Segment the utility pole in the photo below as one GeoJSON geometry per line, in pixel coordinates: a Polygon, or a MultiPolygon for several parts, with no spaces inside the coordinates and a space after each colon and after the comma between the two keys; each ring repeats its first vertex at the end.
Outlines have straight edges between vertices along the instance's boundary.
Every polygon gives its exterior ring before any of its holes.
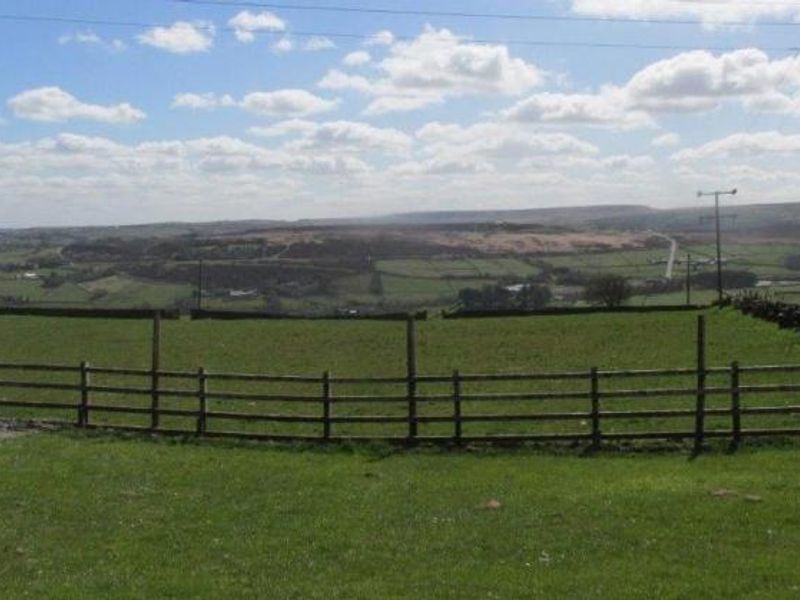
{"type": "Polygon", "coordinates": [[[706,196],[714,196],[715,200],[715,219],[716,241],[717,282],[718,303],[721,307],[723,300],[722,267],[720,213],[720,195],[736,195],[738,190],[733,189],[728,191],[719,191],[709,192],[697,191],[697,197],[700,198],[706,196]]]}
{"type": "Polygon", "coordinates": [[[197,303],[196,305],[198,311],[202,309],[203,279],[203,259],[199,259],[198,265],[197,280],[197,303]]]}

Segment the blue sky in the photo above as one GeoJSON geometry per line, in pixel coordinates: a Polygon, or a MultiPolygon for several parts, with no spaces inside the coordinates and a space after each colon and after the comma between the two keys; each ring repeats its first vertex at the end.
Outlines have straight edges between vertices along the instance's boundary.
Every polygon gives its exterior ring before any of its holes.
{"type": "Polygon", "coordinates": [[[552,21],[345,13],[161,1],[5,1],[0,14],[138,23],[142,26],[0,19],[0,194],[5,226],[115,224],[159,221],[354,216],[421,210],[490,209],[642,202],[661,207],[693,205],[697,188],[740,187],[742,203],[795,201],[800,134],[800,63],[796,51],[800,3],[667,0],[624,0],[379,2],[375,0],[325,0],[324,5],[597,18],[602,21],[552,21]],[[618,48],[518,45],[511,40],[669,46],[673,49],[618,48]],[[606,20],[681,20],[689,25],[606,20]]]}

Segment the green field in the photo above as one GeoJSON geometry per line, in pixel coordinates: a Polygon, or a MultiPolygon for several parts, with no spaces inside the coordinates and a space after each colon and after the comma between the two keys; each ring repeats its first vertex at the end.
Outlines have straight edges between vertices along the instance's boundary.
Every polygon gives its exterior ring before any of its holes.
{"type": "Polygon", "coordinates": [[[532,276],[540,272],[540,268],[521,259],[515,258],[478,258],[473,259],[432,259],[382,260],[377,263],[376,268],[379,272],[397,276],[436,279],[446,279],[450,278],[467,279],[487,278],[494,279],[505,277],[527,277],[532,276]]]}
{"type": "MultiPolygon", "coordinates": [[[[449,375],[457,368],[464,374],[483,373],[577,371],[585,373],[593,366],[606,370],[692,367],[695,363],[695,312],[646,314],[611,314],[526,318],[459,320],[432,320],[418,325],[418,367],[420,374],[449,375]]],[[[200,365],[213,372],[265,373],[319,376],[328,369],[334,377],[382,376],[401,377],[405,372],[405,328],[403,323],[314,321],[179,321],[163,323],[162,368],[195,372],[200,365]]],[[[15,342],[3,348],[3,362],[54,362],[75,365],[86,359],[96,366],[148,368],[150,324],[146,322],[5,317],[0,318],[0,335],[15,342]]],[[[800,363],[800,344],[795,334],[729,310],[708,310],[708,364],[723,367],[738,359],[743,365],[800,363]]],[[[692,376],[603,380],[602,390],[681,387],[689,390],[685,396],[655,399],[609,399],[603,403],[606,410],[693,409],[692,376]]],[[[464,402],[466,415],[588,411],[585,400],[464,402]]],[[[539,423],[472,423],[465,425],[465,435],[532,433],[588,433],[589,421],[558,420],[539,423]]],[[[463,386],[463,393],[585,392],[590,382],[582,381],[468,383],[463,386]]],[[[320,403],[275,402],[267,406],[241,400],[214,400],[210,409],[237,412],[266,412],[302,416],[319,416],[320,403]]],[[[289,394],[319,397],[319,384],[263,384],[211,381],[211,391],[289,394]]],[[[663,419],[610,420],[602,426],[605,433],[662,430],[692,430],[691,416],[663,419]]],[[[318,424],[257,424],[214,421],[211,430],[320,435],[318,424]]],[[[375,405],[340,403],[335,408],[338,416],[386,415],[399,418],[406,414],[404,402],[375,405]]],[[[403,384],[341,385],[335,386],[334,395],[405,395],[403,384]]],[[[377,425],[337,425],[336,435],[406,435],[404,423],[377,425]]],[[[50,401],[76,400],[64,392],[2,389],[0,397],[50,401]]],[[[744,427],[800,427],[800,417],[796,415],[747,417],[744,427]]],[[[752,394],[744,396],[745,406],[796,405],[793,395],[752,394]]],[[[745,374],[741,383],[800,383],[800,373],[768,375],[745,374]]],[[[98,393],[92,398],[96,404],[116,403],[147,408],[148,396],[124,397],[98,393]]],[[[94,384],[148,387],[148,379],[97,375],[94,384]]],[[[453,411],[449,400],[420,404],[420,416],[447,416],[453,411]]],[[[94,422],[148,424],[147,415],[122,417],[98,414],[94,422]]],[[[450,395],[450,384],[420,384],[420,395],[450,395]]],[[[423,424],[420,435],[451,435],[450,424],[423,424]]],[[[162,407],[195,409],[195,400],[163,399],[162,407]]],[[[181,417],[164,419],[165,426],[194,429],[194,420],[181,417]]],[[[195,381],[171,380],[163,382],[170,389],[194,390],[195,381]]],[[[708,418],[708,429],[729,429],[729,417],[708,418]]],[[[728,408],[729,397],[715,394],[708,401],[710,408],[728,408]]],[[[75,374],[53,375],[47,380],[75,383],[75,374]]],[[[723,387],[728,383],[725,374],[709,378],[709,385],[723,387]]],[[[5,409],[2,414],[20,416],[20,409],[5,409]]],[[[24,378],[32,374],[10,372],[9,377],[24,378]]],[[[72,417],[59,411],[55,416],[72,417]]]]}
{"type": "Polygon", "coordinates": [[[36,434],[0,441],[0,505],[4,506],[0,535],[0,582],[4,598],[559,598],[796,598],[800,590],[800,531],[796,448],[759,448],[732,455],[712,454],[690,462],[683,455],[547,456],[527,451],[480,453],[306,451],[255,446],[177,444],[82,435],[36,434]]]}

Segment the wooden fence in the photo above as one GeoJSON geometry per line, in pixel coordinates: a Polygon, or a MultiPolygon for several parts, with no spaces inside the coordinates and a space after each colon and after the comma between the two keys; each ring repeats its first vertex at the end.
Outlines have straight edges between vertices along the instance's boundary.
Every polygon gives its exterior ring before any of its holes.
{"type": "Polygon", "coordinates": [[[569,372],[468,374],[458,371],[445,375],[418,374],[414,318],[407,321],[406,370],[401,377],[339,377],[327,372],[311,376],[293,376],[213,372],[201,367],[197,371],[165,370],[160,365],[161,320],[154,318],[151,368],[147,369],[97,367],[85,362],[75,365],[0,363],[0,417],[73,423],[82,428],[103,427],[168,434],[306,441],[377,440],[408,443],[580,442],[597,449],[605,441],[664,439],[693,441],[696,453],[702,449],[705,439],[726,438],[736,447],[746,436],[800,436],[800,365],[731,365],[712,367],[706,365],[705,318],[698,316],[696,362],[692,367],[642,370],[606,370],[595,368],[569,372]],[[16,390],[16,397],[6,397],[7,390],[16,390]]]}
{"type": "Polygon", "coordinates": [[[499,374],[463,374],[457,371],[447,376],[415,375],[404,377],[335,377],[326,372],[314,377],[224,373],[212,373],[200,367],[196,372],[95,367],[85,362],[75,365],[2,363],[0,371],[75,377],[74,383],[2,379],[0,389],[32,390],[71,396],[70,400],[44,401],[0,396],[3,415],[34,419],[33,412],[58,412],[62,417],[54,420],[83,427],[103,427],[201,436],[310,441],[336,441],[362,439],[408,442],[442,442],[458,444],[484,442],[542,442],[565,441],[584,442],[596,448],[605,440],[690,439],[698,452],[707,438],[728,438],[736,446],[747,436],[783,436],[800,434],[800,427],[746,427],[747,419],[757,415],[800,415],[800,404],[745,406],[742,399],[754,394],[795,394],[800,392],[800,383],[741,384],[741,376],[750,373],[800,373],[800,365],[744,366],[734,362],[727,367],[642,370],[602,370],[594,368],[578,372],[499,374]],[[464,386],[479,383],[483,385],[511,382],[522,384],[561,382],[572,386],[564,390],[488,393],[465,393],[464,386]],[[630,420],[641,424],[678,418],[693,419],[694,427],[679,429],[604,431],[607,423],[630,420]],[[657,379],[673,376],[690,377],[697,385],[682,387],[605,388],[608,381],[633,379],[657,379]],[[260,433],[225,428],[223,422],[313,425],[317,430],[315,434],[287,432],[260,433]],[[646,401],[690,396],[694,406],[612,410],[604,405],[611,400],[646,401]],[[231,382],[312,386],[318,393],[253,393],[225,389],[231,382]],[[401,435],[339,433],[336,429],[348,424],[371,426],[392,424],[405,430],[401,435]],[[404,394],[334,394],[336,386],[403,386],[404,394]],[[470,434],[464,430],[475,424],[517,423],[515,432],[470,434]],[[576,430],[540,433],[536,424],[549,421],[582,422],[586,427],[576,430]],[[92,380],[101,376],[145,378],[151,385],[97,385],[92,380]],[[581,410],[538,411],[526,409],[546,401],[579,403],[586,407],[581,410]],[[144,417],[148,423],[102,423],[99,416],[109,414],[144,417]],[[483,412],[482,407],[497,406],[499,402],[511,402],[515,412],[483,412]],[[447,393],[421,394],[418,387],[432,383],[448,389],[447,393]],[[708,417],[724,417],[728,425],[722,429],[705,427],[708,417]],[[269,404],[291,408],[282,412],[265,412],[251,408],[269,404]],[[708,408],[705,403],[712,397],[726,397],[726,407],[708,408]],[[420,427],[435,424],[448,429],[433,435],[419,431],[420,427]],[[355,414],[339,408],[356,405],[368,407],[369,414],[355,414]],[[726,377],[726,385],[707,386],[708,376],[726,377]],[[163,426],[164,417],[182,418],[182,426],[163,426]],[[96,396],[128,398],[129,402],[96,401],[96,396]],[[421,414],[420,407],[438,405],[437,414],[421,414]],[[164,399],[180,399],[179,407],[163,407],[164,399]],[[225,409],[235,403],[246,403],[247,411],[225,409]],[[183,386],[165,387],[164,381],[183,381],[183,386]],[[380,414],[380,407],[395,406],[391,414],[380,414]],[[136,397],[144,399],[145,405],[129,401],[136,397]]]}

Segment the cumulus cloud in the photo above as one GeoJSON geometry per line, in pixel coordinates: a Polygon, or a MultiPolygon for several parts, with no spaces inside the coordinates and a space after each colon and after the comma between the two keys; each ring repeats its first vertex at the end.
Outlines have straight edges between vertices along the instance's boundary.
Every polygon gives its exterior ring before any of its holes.
{"type": "Polygon", "coordinates": [[[654,127],[654,120],[646,112],[628,107],[625,94],[621,90],[614,88],[608,88],[597,94],[540,93],[530,96],[503,112],[503,116],[508,120],[520,122],[565,123],[572,123],[597,126],[610,126],[622,128],[654,127]]]}
{"type": "Polygon", "coordinates": [[[628,129],[654,126],[656,116],[662,113],[693,113],[713,110],[726,101],[739,101],[748,110],[800,115],[800,57],[790,57],[772,60],[763,51],[752,48],[715,55],[707,51],[686,52],[648,65],[637,72],[624,85],[605,85],[594,93],[538,93],[522,100],[502,113],[506,119],[519,122],[570,123],[628,129]]]}
{"type": "Polygon", "coordinates": [[[529,131],[511,124],[491,122],[478,123],[468,126],[450,123],[432,122],[419,129],[415,136],[422,145],[421,153],[428,156],[428,164],[443,165],[471,165],[470,169],[486,170],[487,164],[494,168],[503,165],[507,167],[522,164],[534,157],[591,157],[600,153],[597,146],[566,133],[529,131]]]}
{"type": "Polygon", "coordinates": [[[376,127],[366,123],[349,121],[335,121],[319,123],[295,119],[282,122],[263,128],[251,128],[250,133],[270,138],[291,135],[300,135],[285,147],[293,150],[303,150],[347,152],[360,152],[378,150],[391,154],[404,154],[410,151],[413,141],[410,136],[396,129],[376,127]]]}
{"type": "Polygon", "coordinates": [[[651,111],[703,111],[716,107],[723,99],[734,98],[758,97],[788,86],[797,87],[800,83],[800,59],[794,57],[772,60],[761,50],[751,48],[723,54],[716,56],[706,51],[687,52],[652,64],[635,74],[624,88],[634,106],[651,111]]]}
{"type": "Polygon", "coordinates": [[[395,41],[395,36],[391,31],[387,30],[382,30],[370,36],[368,40],[365,43],[365,45],[370,46],[391,46],[395,41]]]}
{"type": "Polygon", "coordinates": [[[667,133],[654,137],[651,141],[651,145],[655,147],[670,147],[675,146],[679,144],[681,140],[680,136],[676,133],[667,133]]]}
{"type": "Polygon", "coordinates": [[[136,37],[140,44],[152,46],[175,54],[185,54],[208,51],[214,44],[215,28],[212,23],[204,21],[197,21],[191,22],[179,21],[168,27],[154,27],[136,37]]]}
{"type": "Polygon", "coordinates": [[[254,13],[246,10],[239,13],[228,21],[228,26],[234,29],[234,33],[238,41],[245,43],[252,43],[255,39],[255,34],[259,32],[282,32],[286,30],[286,22],[274,14],[266,11],[258,13],[254,13]]]}
{"type": "Polygon", "coordinates": [[[749,22],[767,18],[774,20],[796,21],[800,19],[800,5],[787,2],[752,2],[748,0],[717,0],[690,2],[679,0],[572,0],[572,11],[582,15],[605,17],[640,18],[692,18],[700,20],[710,25],[714,22],[744,21],[749,22]]]}
{"type": "Polygon", "coordinates": [[[672,155],[673,159],[679,161],[693,161],[708,158],[746,156],[756,157],[768,155],[795,155],[800,153],[800,134],[784,134],[777,131],[766,131],[755,133],[737,133],[691,148],[687,148],[672,155]]]}
{"type": "Polygon", "coordinates": [[[61,35],[58,39],[59,45],[77,44],[95,46],[101,47],[112,52],[121,52],[127,49],[127,45],[121,39],[116,39],[106,40],[91,30],[87,30],[61,35]]]}
{"type": "Polygon", "coordinates": [[[117,124],[134,123],[147,117],[144,112],[127,103],[106,106],[81,102],[74,96],[56,86],[51,86],[27,90],[9,99],[7,104],[17,118],[46,122],[61,122],[74,119],[89,120],[117,124]]]}
{"type": "Polygon", "coordinates": [[[246,110],[255,114],[270,116],[297,117],[333,111],[339,104],[339,100],[330,100],[322,98],[302,89],[288,89],[269,92],[254,92],[246,95],[240,105],[246,110]]]}
{"type": "Polygon", "coordinates": [[[506,46],[473,43],[459,37],[446,29],[436,30],[428,25],[416,39],[406,42],[394,42],[389,48],[389,55],[375,65],[380,75],[372,80],[332,70],[317,84],[324,89],[350,89],[376,97],[365,112],[371,114],[413,110],[443,101],[449,97],[480,94],[518,95],[544,82],[544,73],[534,65],[513,57],[506,46]]]}
{"type": "Polygon", "coordinates": [[[292,40],[288,37],[284,37],[271,45],[272,51],[277,54],[282,54],[290,52],[294,49],[294,44],[292,40]]]}
{"type": "Polygon", "coordinates": [[[355,67],[362,66],[371,62],[372,58],[368,52],[364,51],[355,51],[346,55],[342,60],[342,64],[349,67],[355,67]]]}
{"type": "Polygon", "coordinates": [[[322,36],[313,36],[303,45],[303,49],[311,52],[327,50],[336,48],[336,44],[329,38],[322,36]]]}
{"type": "Polygon", "coordinates": [[[182,93],[174,96],[172,104],[172,108],[186,108],[198,110],[211,110],[220,107],[231,107],[237,104],[233,97],[227,94],[219,96],[213,93],[205,93],[201,94],[193,93],[182,93]]]}

